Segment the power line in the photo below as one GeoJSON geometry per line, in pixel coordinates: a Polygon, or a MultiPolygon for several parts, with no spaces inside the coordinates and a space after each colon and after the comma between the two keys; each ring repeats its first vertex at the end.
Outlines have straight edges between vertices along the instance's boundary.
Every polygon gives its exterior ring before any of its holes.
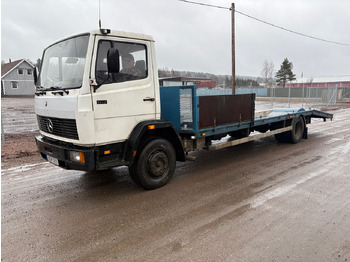
{"type": "MultiPolygon", "coordinates": [[[[271,26],[288,32],[296,34],[301,36],[310,38],[312,39],[321,41],[334,44],[346,46],[350,46],[350,44],[333,41],[328,40],[321,38],[316,37],[302,33],[289,29],[274,24],[260,19],[244,13],[239,11],[236,8],[234,11],[239,14],[240,14],[249,18],[257,21],[271,26]]],[[[200,5],[208,7],[212,7],[217,8],[231,10],[231,8],[214,5],[207,4],[196,2],[185,0],[177,0],[183,2],[200,5]]]]}
{"type": "Polygon", "coordinates": [[[350,44],[342,43],[334,41],[332,41],[316,37],[302,33],[279,26],[262,20],[251,16],[237,10],[235,10],[235,12],[247,17],[255,20],[260,22],[286,31],[292,33],[302,36],[307,37],[312,39],[321,41],[329,43],[341,45],[346,46],[350,46],[350,44]]]}
{"type": "Polygon", "coordinates": [[[220,6],[207,4],[203,3],[190,1],[186,0],[178,0],[180,1],[188,3],[200,5],[204,6],[217,8],[222,9],[232,10],[231,9],[231,8],[224,7],[220,6]]]}

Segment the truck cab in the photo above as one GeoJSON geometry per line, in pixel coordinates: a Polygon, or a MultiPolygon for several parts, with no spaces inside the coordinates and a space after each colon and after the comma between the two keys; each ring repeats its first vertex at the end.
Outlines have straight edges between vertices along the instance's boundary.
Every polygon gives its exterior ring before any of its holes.
{"type": "Polygon", "coordinates": [[[92,32],[71,37],[61,40],[50,46],[44,52],[41,68],[37,83],[37,94],[35,98],[35,106],[41,130],[47,137],[62,139],[66,142],[84,146],[102,145],[114,142],[120,142],[126,140],[132,128],[140,121],[160,118],[160,110],[158,81],[154,56],[154,42],[151,37],[143,35],[118,32],[112,32],[106,36],[97,31],[92,32]],[[120,65],[120,71],[116,73],[108,73],[107,62],[108,50],[119,50],[119,61],[113,61],[120,65]],[[134,58],[133,65],[137,74],[130,73],[124,66],[123,60],[130,60],[130,56],[134,58]],[[58,128],[65,124],[69,126],[70,130],[58,128]]]}

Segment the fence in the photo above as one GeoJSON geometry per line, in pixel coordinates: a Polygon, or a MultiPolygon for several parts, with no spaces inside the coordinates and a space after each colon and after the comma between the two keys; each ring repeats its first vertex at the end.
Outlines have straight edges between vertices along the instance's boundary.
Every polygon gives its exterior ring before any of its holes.
{"type": "MultiPolygon", "coordinates": [[[[235,91],[236,94],[244,94],[255,93],[258,98],[266,98],[266,100],[271,100],[271,104],[274,101],[284,102],[288,102],[287,108],[291,103],[300,103],[303,108],[304,105],[311,107],[316,107],[320,106],[324,107],[333,106],[339,102],[345,102],[350,103],[350,87],[343,87],[331,86],[329,87],[286,88],[237,88],[235,91]]],[[[200,96],[215,95],[225,95],[232,94],[232,89],[198,89],[196,93],[200,96]]]]}
{"type": "Polygon", "coordinates": [[[320,106],[324,107],[333,106],[340,102],[350,102],[350,87],[344,87],[331,86],[327,87],[318,87],[296,88],[281,88],[269,89],[268,94],[269,97],[278,98],[288,98],[289,101],[293,100],[296,101],[300,101],[305,104],[309,106],[320,106]]]}

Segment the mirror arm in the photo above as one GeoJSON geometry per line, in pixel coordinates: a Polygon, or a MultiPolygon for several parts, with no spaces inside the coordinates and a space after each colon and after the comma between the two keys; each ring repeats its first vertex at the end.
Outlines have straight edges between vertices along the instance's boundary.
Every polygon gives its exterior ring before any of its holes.
{"type": "Polygon", "coordinates": [[[93,88],[94,94],[98,88],[99,89],[104,83],[110,79],[110,74],[108,74],[108,77],[101,83],[93,86],[93,88]]]}

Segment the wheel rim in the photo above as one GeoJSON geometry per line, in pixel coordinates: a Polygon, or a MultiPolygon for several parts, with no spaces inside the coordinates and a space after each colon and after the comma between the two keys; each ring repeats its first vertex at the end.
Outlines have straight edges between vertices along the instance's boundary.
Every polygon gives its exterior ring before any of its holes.
{"type": "Polygon", "coordinates": [[[148,166],[147,164],[148,169],[148,173],[149,173],[151,177],[155,177],[157,178],[163,176],[167,171],[169,167],[169,162],[167,154],[163,151],[159,150],[157,150],[151,153],[148,159],[148,166]]]}

